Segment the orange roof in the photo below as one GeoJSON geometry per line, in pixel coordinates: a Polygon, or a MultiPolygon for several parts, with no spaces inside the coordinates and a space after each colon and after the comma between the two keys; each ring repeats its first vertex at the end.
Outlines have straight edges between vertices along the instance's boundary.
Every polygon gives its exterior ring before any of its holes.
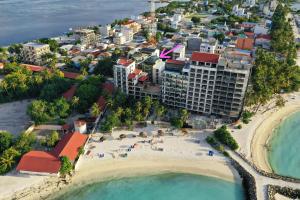
{"type": "Polygon", "coordinates": [[[65,78],[74,79],[75,79],[79,76],[81,75],[78,73],[70,72],[62,71],[64,75],[65,78]]]}
{"type": "Polygon", "coordinates": [[[262,39],[271,40],[271,36],[267,34],[261,34],[257,36],[256,39],[262,39]]]}
{"type": "Polygon", "coordinates": [[[137,75],[134,73],[130,73],[128,76],[128,80],[130,80],[136,77],[137,75]]]}
{"type": "Polygon", "coordinates": [[[143,76],[138,79],[138,80],[142,82],[146,81],[148,78],[148,76],[143,76]]]}
{"type": "Polygon", "coordinates": [[[76,85],[73,85],[71,88],[64,93],[63,94],[62,96],[68,101],[72,100],[73,97],[75,93],[77,88],[76,85]]]}
{"type": "Polygon", "coordinates": [[[165,61],[170,64],[184,65],[185,63],[185,61],[173,60],[174,59],[169,59],[165,61]]]}
{"type": "Polygon", "coordinates": [[[45,67],[33,65],[25,64],[21,64],[21,66],[25,67],[29,70],[35,72],[40,72],[46,69],[45,67]]]}
{"type": "Polygon", "coordinates": [[[247,37],[252,38],[254,37],[254,33],[252,32],[244,32],[244,33],[247,37]]]}
{"type": "Polygon", "coordinates": [[[251,50],[253,47],[254,40],[250,38],[238,38],[236,47],[240,49],[249,50],[251,50]]]}
{"type": "Polygon", "coordinates": [[[142,70],[135,68],[136,69],[132,72],[135,73],[137,75],[139,75],[142,71],[142,70]]]}
{"type": "Polygon", "coordinates": [[[22,158],[19,163],[17,167],[17,171],[40,172],[41,173],[58,173],[61,165],[59,159],[49,152],[39,151],[30,151],[22,156],[22,158]]]}
{"type": "Polygon", "coordinates": [[[52,153],[57,157],[67,156],[71,161],[74,161],[76,158],[77,157],[79,148],[83,146],[85,143],[88,137],[87,135],[79,133],[80,132],[72,132],[74,133],[69,133],[64,136],[59,142],[53,150],[52,153]]]}
{"type": "Polygon", "coordinates": [[[194,52],[193,53],[191,59],[191,61],[205,62],[209,63],[213,63],[217,64],[219,59],[219,55],[215,54],[208,53],[194,52]]]}
{"type": "Polygon", "coordinates": [[[119,65],[128,66],[133,63],[133,61],[129,59],[124,58],[120,58],[117,62],[119,65]]]}

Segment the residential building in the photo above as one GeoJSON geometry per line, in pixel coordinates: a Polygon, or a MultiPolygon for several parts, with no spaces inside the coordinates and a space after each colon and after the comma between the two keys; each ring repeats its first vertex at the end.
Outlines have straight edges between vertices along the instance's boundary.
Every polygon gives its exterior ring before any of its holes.
{"type": "Polygon", "coordinates": [[[110,36],[111,26],[112,25],[105,25],[103,26],[102,26],[99,28],[100,34],[102,38],[105,38],[110,36]]]}
{"type": "Polygon", "coordinates": [[[167,60],[164,65],[153,65],[152,80],[149,78],[149,74],[133,67],[130,74],[125,74],[126,67],[122,67],[124,76],[122,85],[120,79],[121,75],[115,74],[115,82],[117,86],[127,94],[137,98],[142,98],[148,95],[154,98],[160,98],[165,105],[180,108],[185,108],[191,111],[208,115],[214,115],[231,119],[238,118],[243,108],[244,98],[249,78],[252,65],[252,61],[251,54],[245,50],[227,49],[222,55],[198,52],[193,53],[189,62],[177,60],[167,60]]]}
{"type": "Polygon", "coordinates": [[[236,47],[240,49],[247,50],[252,50],[253,48],[254,43],[254,39],[250,38],[238,38],[237,41],[236,47]]]}
{"type": "Polygon", "coordinates": [[[43,64],[42,56],[46,54],[51,52],[48,44],[43,44],[33,43],[32,42],[24,44],[21,53],[22,59],[24,63],[40,65],[44,65],[43,64]]]}
{"type": "Polygon", "coordinates": [[[177,46],[177,48],[173,51],[172,55],[172,59],[176,60],[177,59],[185,59],[185,46],[183,45],[179,45],[181,46],[177,46]]]}
{"type": "Polygon", "coordinates": [[[127,59],[122,58],[117,61],[117,65],[114,65],[114,82],[115,86],[119,88],[122,92],[128,94],[128,78],[129,74],[133,73],[133,72],[135,69],[135,61],[128,59],[127,59]]]}
{"type": "Polygon", "coordinates": [[[95,34],[94,30],[88,29],[78,29],[74,31],[74,35],[75,39],[80,41],[81,45],[84,45],[87,49],[90,46],[96,46],[96,45],[99,41],[99,36],[96,34],[95,34]]]}
{"type": "Polygon", "coordinates": [[[113,42],[118,45],[122,45],[126,43],[126,37],[121,33],[116,33],[115,37],[113,38],[113,42]]]}
{"type": "Polygon", "coordinates": [[[52,176],[58,176],[61,166],[60,157],[64,156],[68,157],[70,161],[74,163],[78,155],[80,148],[84,146],[89,136],[85,134],[81,134],[78,132],[71,133],[65,134],[52,151],[31,151],[23,155],[16,169],[19,173],[34,174],[52,176]]]}
{"type": "Polygon", "coordinates": [[[124,22],[121,26],[122,28],[126,28],[131,29],[133,30],[133,34],[137,33],[141,31],[141,24],[140,24],[133,20],[129,20],[128,22],[124,22]]]}
{"type": "Polygon", "coordinates": [[[122,34],[125,38],[126,42],[131,42],[133,40],[133,36],[134,34],[133,29],[125,27],[121,27],[121,32],[122,34]]]}

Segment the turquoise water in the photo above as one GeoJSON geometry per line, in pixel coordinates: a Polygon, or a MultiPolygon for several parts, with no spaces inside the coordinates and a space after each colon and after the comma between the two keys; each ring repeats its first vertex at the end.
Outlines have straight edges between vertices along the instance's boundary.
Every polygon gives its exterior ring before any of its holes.
{"type": "Polygon", "coordinates": [[[269,154],[269,160],[270,164],[275,172],[279,174],[293,177],[300,178],[300,119],[300,112],[296,112],[287,118],[274,130],[274,134],[270,142],[271,150],[269,154]]]}
{"type": "Polygon", "coordinates": [[[114,180],[88,185],[73,191],[72,190],[66,193],[62,196],[55,200],[215,200],[219,199],[226,200],[244,200],[244,192],[242,185],[210,177],[196,175],[180,174],[172,174],[157,175],[129,178],[125,178],[118,180],[114,180]]]}

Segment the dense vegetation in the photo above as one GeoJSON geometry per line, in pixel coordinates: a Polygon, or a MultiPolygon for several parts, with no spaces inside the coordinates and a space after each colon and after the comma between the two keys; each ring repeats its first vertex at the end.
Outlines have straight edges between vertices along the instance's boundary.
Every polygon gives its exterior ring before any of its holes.
{"type": "Polygon", "coordinates": [[[12,169],[18,162],[22,155],[26,153],[31,150],[32,147],[36,140],[35,135],[31,133],[29,134],[23,133],[19,136],[16,139],[11,133],[2,131],[0,133],[0,174],[2,174],[6,173],[12,169]]]}
{"type": "Polygon", "coordinates": [[[19,66],[15,63],[7,63],[2,73],[6,75],[0,84],[0,103],[3,103],[22,99],[38,97],[43,89],[44,86],[46,86],[50,89],[49,93],[52,92],[55,97],[58,92],[68,86],[67,81],[63,81],[63,74],[59,71],[53,71],[45,70],[39,73],[32,73],[31,71],[24,67],[19,66]],[[53,83],[52,88],[49,86],[53,83]],[[59,88],[59,91],[54,90],[59,88]]]}
{"type": "Polygon", "coordinates": [[[123,125],[129,127],[127,128],[132,128],[133,121],[141,121],[146,120],[148,116],[152,113],[155,118],[159,118],[163,116],[165,112],[165,107],[160,104],[155,99],[153,102],[149,96],[145,97],[142,101],[136,101],[131,98],[126,97],[123,93],[117,92],[114,97],[114,99],[108,98],[107,103],[110,109],[110,113],[107,116],[104,122],[101,126],[102,131],[111,132],[112,128],[123,125]]]}
{"type": "MultiPolygon", "coordinates": [[[[288,8],[279,4],[276,9],[272,18],[273,24],[270,32],[271,36],[271,52],[259,48],[256,52],[256,58],[255,65],[253,68],[251,79],[251,87],[249,88],[247,93],[246,104],[250,106],[256,105],[258,110],[260,105],[266,104],[275,94],[279,94],[283,91],[289,92],[298,90],[300,85],[300,74],[299,67],[295,65],[296,53],[296,49],[294,39],[293,31],[289,21],[287,18],[288,8]]],[[[278,101],[282,106],[282,101],[278,101]]],[[[281,100],[279,96],[277,100],[281,100]]]]}
{"type": "Polygon", "coordinates": [[[218,141],[227,146],[231,149],[233,150],[237,150],[239,148],[238,144],[227,129],[226,125],[223,125],[223,126],[214,131],[214,135],[218,141]]]}

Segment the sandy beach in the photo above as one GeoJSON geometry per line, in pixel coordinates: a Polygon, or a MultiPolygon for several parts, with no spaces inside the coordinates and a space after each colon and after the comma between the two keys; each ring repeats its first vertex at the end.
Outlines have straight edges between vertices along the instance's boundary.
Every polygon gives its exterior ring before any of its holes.
{"type": "MultiPolygon", "coordinates": [[[[205,141],[206,136],[212,133],[212,130],[198,131],[189,130],[189,135],[185,136],[179,135],[175,136],[149,137],[145,138],[137,137],[129,137],[130,135],[137,134],[143,129],[137,129],[133,131],[115,131],[112,137],[116,138],[121,134],[128,135],[128,138],[120,140],[116,139],[99,142],[100,135],[96,135],[92,137],[86,146],[86,153],[80,158],[76,167],[75,174],[72,178],[72,182],[68,185],[62,185],[57,183],[57,178],[47,178],[32,186],[27,190],[23,188],[13,195],[18,199],[27,200],[36,199],[40,199],[48,197],[55,197],[51,194],[59,194],[64,192],[70,188],[79,187],[93,182],[97,182],[125,177],[166,173],[171,172],[186,173],[216,177],[228,181],[236,181],[241,182],[241,179],[236,171],[230,165],[227,159],[222,155],[214,151],[214,156],[209,156],[207,151],[213,150],[205,141]],[[126,157],[117,156],[127,153],[126,157]],[[133,144],[135,147],[128,150],[133,144]],[[104,153],[104,157],[98,156],[104,153]],[[147,142],[152,139],[152,143],[147,142]],[[163,149],[163,151],[157,150],[158,149],[163,149]]],[[[150,134],[156,132],[158,128],[153,126],[149,126],[143,130],[150,134]]],[[[7,199],[13,198],[6,191],[7,199]]]]}
{"type": "Polygon", "coordinates": [[[287,117],[295,112],[300,111],[300,97],[299,93],[295,94],[290,98],[286,98],[288,101],[285,106],[286,107],[280,108],[276,108],[278,109],[268,111],[264,119],[260,122],[259,126],[255,130],[254,135],[251,144],[251,155],[252,159],[256,166],[268,172],[272,172],[272,169],[268,161],[268,154],[267,147],[269,139],[272,137],[273,130],[287,117]]]}

